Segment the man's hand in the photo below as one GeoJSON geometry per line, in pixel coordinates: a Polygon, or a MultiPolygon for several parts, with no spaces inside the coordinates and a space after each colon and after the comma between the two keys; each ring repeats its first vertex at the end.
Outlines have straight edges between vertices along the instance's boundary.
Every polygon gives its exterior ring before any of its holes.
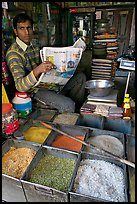
{"type": "Polygon", "coordinates": [[[48,61],[45,61],[43,62],[33,70],[34,76],[37,77],[42,73],[45,73],[51,70],[53,66],[53,64],[52,63],[48,61]]]}

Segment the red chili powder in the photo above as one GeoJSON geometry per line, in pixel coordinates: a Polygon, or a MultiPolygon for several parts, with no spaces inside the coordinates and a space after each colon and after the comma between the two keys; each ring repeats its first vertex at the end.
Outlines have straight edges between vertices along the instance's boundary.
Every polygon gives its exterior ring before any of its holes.
{"type": "MultiPolygon", "coordinates": [[[[61,135],[57,136],[55,140],[52,142],[51,146],[59,148],[61,148],[69,150],[78,152],[80,151],[82,147],[82,143],[79,142],[64,135],[61,135]]],[[[85,136],[73,136],[83,141],[85,136]]]]}

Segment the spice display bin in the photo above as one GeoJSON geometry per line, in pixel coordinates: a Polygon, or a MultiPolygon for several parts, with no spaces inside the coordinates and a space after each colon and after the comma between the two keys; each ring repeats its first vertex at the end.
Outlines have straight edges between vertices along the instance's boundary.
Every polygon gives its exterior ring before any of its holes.
{"type": "MultiPolygon", "coordinates": [[[[60,130],[65,132],[66,133],[70,134],[72,136],[84,136],[84,142],[88,136],[89,132],[89,130],[87,129],[85,129],[79,126],[73,125],[67,125],[59,124],[57,125],[53,125],[56,127],[60,130]]],[[[58,135],[62,135],[60,133],[53,131],[48,135],[48,137],[47,138],[43,144],[43,146],[51,146],[52,142],[55,141],[58,135]]],[[[79,152],[84,148],[84,147],[83,143],[81,149],[79,152]]],[[[61,149],[63,149],[62,147],[61,149]]]]}
{"type": "MultiPolygon", "coordinates": [[[[7,202],[27,202],[26,199],[23,188],[22,187],[22,183],[21,185],[20,179],[15,178],[7,175],[6,174],[2,174],[2,199],[7,202]]],[[[38,150],[40,146],[38,145],[33,145],[26,141],[22,141],[13,139],[9,139],[5,141],[2,146],[2,156],[9,151],[11,147],[20,148],[24,147],[27,148],[32,148],[34,150],[38,151],[38,150]]]]}
{"type": "Polygon", "coordinates": [[[131,120],[125,120],[121,118],[110,118],[103,116],[96,115],[90,114],[81,114],[78,121],[77,125],[89,127],[101,129],[106,130],[115,131],[120,132],[126,134],[131,134],[132,132],[132,124],[131,120]]]}
{"type": "Polygon", "coordinates": [[[132,161],[130,162],[135,162],[135,136],[131,134],[127,134],[125,135],[126,145],[126,154],[127,160],[132,161]]]}
{"type": "MultiPolygon", "coordinates": [[[[125,158],[126,156],[125,140],[124,134],[119,132],[114,131],[102,130],[95,128],[90,128],[89,131],[89,133],[85,140],[85,142],[90,143],[89,141],[90,137],[97,137],[101,135],[101,136],[106,135],[114,137],[118,139],[119,139],[119,140],[123,145],[123,157],[121,158],[125,158]]],[[[96,151],[96,150],[86,146],[83,146],[85,147],[81,150],[84,152],[90,153],[90,152],[92,153],[103,154],[101,153],[98,151],[96,151]]],[[[92,147],[92,144],[91,145],[92,147]]],[[[105,156],[105,153],[104,154],[105,156]]]]}
{"type": "Polygon", "coordinates": [[[54,119],[53,123],[56,124],[60,124],[73,125],[77,125],[77,122],[78,124],[80,114],[76,113],[59,113],[61,114],[57,114],[54,119]]]}
{"type": "Polygon", "coordinates": [[[81,114],[78,121],[77,125],[91,127],[101,129],[105,128],[104,127],[104,117],[102,116],[97,116],[90,114],[81,114]]]}
{"type": "Polygon", "coordinates": [[[55,110],[45,109],[39,108],[35,110],[31,115],[31,119],[35,120],[39,120],[45,122],[49,122],[53,121],[53,120],[57,113],[57,111],[55,110]]]}
{"type": "MultiPolygon", "coordinates": [[[[135,136],[131,134],[127,134],[125,135],[126,143],[126,154],[127,160],[128,160],[135,163],[135,136]]],[[[129,196],[130,202],[135,202],[135,169],[131,167],[128,167],[129,181],[128,179],[129,183],[129,196]]]]}
{"type": "MultiPolygon", "coordinates": [[[[32,171],[37,165],[40,159],[46,154],[56,156],[54,157],[73,159],[77,164],[77,162],[79,155],[79,154],[70,151],[58,149],[56,148],[45,146],[43,147],[41,147],[35,156],[29,167],[25,173],[21,180],[23,186],[27,201],[30,202],[68,202],[68,192],[70,191],[70,187],[68,187],[68,191],[66,192],[61,191],[56,189],[49,186],[45,186],[37,183],[33,183],[29,181],[28,181],[32,171]]],[[[71,178],[70,183],[71,185],[71,182],[72,178],[71,178]]],[[[75,169],[74,167],[74,171],[75,173],[75,169]]],[[[72,176],[73,178],[73,175],[72,176]]]]}
{"type": "Polygon", "coordinates": [[[104,129],[114,131],[120,132],[126,134],[131,134],[132,132],[132,125],[131,120],[126,120],[119,118],[109,118],[105,117],[104,120],[104,129]]]}
{"type": "MultiPolygon", "coordinates": [[[[25,124],[25,125],[20,126],[16,132],[14,133],[14,137],[19,140],[26,141],[24,136],[23,133],[24,132],[31,127],[35,127],[33,126],[37,127],[41,127],[47,129],[46,127],[45,127],[41,124],[40,123],[38,120],[29,119],[25,124]]],[[[29,141],[27,142],[29,142],[33,144],[35,143],[38,144],[40,143],[29,141]]]]}
{"type": "Polygon", "coordinates": [[[131,167],[128,167],[128,173],[129,177],[128,175],[129,189],[129,202],[135,202],[135,169],[131,167]]]}
{"type": "MultiPolygon", "coordinates": [[[[113,164],[117,165],[123,169],[124,175],[124,182],[125,186],[124,190],[125,198],[125,202],[128,202],[128,180],[127,182],[128,177],[126,169],[126,165],[120,162],[105,156],[103,156],[96,154],[89,154],[85,152],[81,152],[80,155],[80,157],[77,163],[75,174],[74,173],[73,179],[71,185],[71,191],[69,191],[69,196],[70,202],[111,202],[108,200],[106,200],[98,198],[91,196],[87,196],[87,195],[74,192],[74,186],[75,180],[78,170],[80,163],[82,159],[101,160],[109,162],[113,164]]],[[[107,169],[106,170],[107,172],[107,169]]]]}

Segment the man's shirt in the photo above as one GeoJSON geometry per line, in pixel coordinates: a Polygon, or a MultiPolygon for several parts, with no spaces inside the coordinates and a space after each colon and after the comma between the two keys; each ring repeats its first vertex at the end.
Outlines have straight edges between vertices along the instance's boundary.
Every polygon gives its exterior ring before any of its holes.
{"type": "Polygon", "coordinates": [[[9,68],[13,76],[15,84],[16,89],[20,92],[25,92],[31,89],[37,81],[37,80],[33,73],[33,69],[37,67],[41,62],[40,57],[40,52],[39,54],[40,49],[38,47],[34,47],[32,44],[29,46],[28,46],[22,41],[17,37],[16,40],[16,42],[11,45],[6,54],[6,61],[9,68]]]}

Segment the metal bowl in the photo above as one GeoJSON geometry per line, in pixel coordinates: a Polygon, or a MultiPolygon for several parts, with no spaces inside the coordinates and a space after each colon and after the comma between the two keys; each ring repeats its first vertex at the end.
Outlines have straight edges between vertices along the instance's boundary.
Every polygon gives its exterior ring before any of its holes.
{"type": "Polygon", "coordinates": [[[113,88],[114,84],[112,81],[108,80],[88,80],[90,81],[86,81],[86,83],[85,88],[88,89],[88,90],[90,94],[90,95],[95,96],[103,96],[101,97],[109,95],[113,88]]]}
{"type": "Polygon", "coordinates": [[[110,31],[110,27],[98,27],[94,30],[98,33],[108,33],[110,31]]]}

